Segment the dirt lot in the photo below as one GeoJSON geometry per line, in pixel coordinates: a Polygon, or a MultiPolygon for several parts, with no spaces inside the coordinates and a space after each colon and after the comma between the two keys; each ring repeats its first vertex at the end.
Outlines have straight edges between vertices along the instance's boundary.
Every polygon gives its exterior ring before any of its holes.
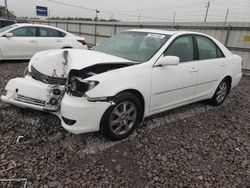
{"type": "MultiPolygon", "coordinates": [[[[244,77],[238,87],[230,93],[229,97],[221,107],[212,107],[203,103],[199,103],[187,106],[158,115],[148,119],[140,126],[133,135],[124,141],[116,142],[111,142],[105,139],[98,133],[79,135],[72,135],[61,128],[59,120],[53,115],[32,111],[24,111],[15,107],[9,106],[0,102],[0,164],[13,160],[17,164],[14,168],[5,172],[0,172],[0,178],[26,178],[28,187],[160,187],[250,187],[250,77],[244,77]],[[17,142],[19,135],[24,137],[17,142]]],[[[22,75],[27,63],[3,62],[0,66],[0,90],[2,90],[9,79],[22,75]]],[[[7,184],[0,181],[0,187],[21,187],[25,182],[7,184]]]]}

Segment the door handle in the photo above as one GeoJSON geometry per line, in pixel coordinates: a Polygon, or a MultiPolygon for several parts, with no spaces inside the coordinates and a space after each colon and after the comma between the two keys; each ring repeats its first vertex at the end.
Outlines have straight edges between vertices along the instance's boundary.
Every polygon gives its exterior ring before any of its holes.
{"type": "Polygon", "coordinates": [[[224,62],[222,62],[221,65],[221,67],[224,67],[228,65],[224,62]]]}
{"type": "Polygon", "coordinates": [[[55,41],[58,42],[63,42],[63,41],[59,39],[60,40],[55,41]]]}
{"type": "Polygon", "coordinates": [[[30,43],[36,43],[38,41],[34,40],[30,40],[30,43]]]}
{"type": "Polygon", "coordinates": [[[197,72],[198,70],[198,68],[196,67],[192,67],[190,70],[190,72],[197,72]]]}

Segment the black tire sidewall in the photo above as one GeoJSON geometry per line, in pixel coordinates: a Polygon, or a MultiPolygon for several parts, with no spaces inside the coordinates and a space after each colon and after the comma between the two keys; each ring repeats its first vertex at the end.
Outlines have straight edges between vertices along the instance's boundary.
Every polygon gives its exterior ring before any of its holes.
{"type": "Polygon", "coordinates": [[[105,111],[105,112],[102,117],[100,125],[100,129],[102,134],[107,138],[114,141],[123,139],[129,136],[134,130],[140,122],[142,115],[142,109],[141,104],[138,98],[133,94],[127,92],[123,92],[115,96],[113,100],[112,101],[116,104],[111,106],[105,111]],[[135,123],[133,125],[129,131],[121,135],[114,134],[110,127],[110,116],[115,107],[123,102],[127,102],[126,101],[130,102],[134,104],[137,110],[137,115],[135,123]]]}

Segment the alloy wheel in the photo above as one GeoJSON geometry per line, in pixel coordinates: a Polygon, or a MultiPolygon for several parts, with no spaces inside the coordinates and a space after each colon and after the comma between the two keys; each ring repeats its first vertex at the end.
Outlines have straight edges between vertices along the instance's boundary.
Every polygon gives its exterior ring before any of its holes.
{"type": "Polygon", "coordinates": [[[225,98],[227,94],[228,86],[226,82],[224,81],[222,82],[221,83],[218,88],[216,95],[216,99],[218,103],[221,103],[225,98]]]}
{"type": "Polygon", "coordinates": [[[126,101],[119,104],[115,107],[111,113],[110,118],[110,127],[113,133],[117,135],[121,135],[127,133],[133,126],[136,121],[137,117],[137,110],[136,106],[132,103],[128,101],[126,101]]]}

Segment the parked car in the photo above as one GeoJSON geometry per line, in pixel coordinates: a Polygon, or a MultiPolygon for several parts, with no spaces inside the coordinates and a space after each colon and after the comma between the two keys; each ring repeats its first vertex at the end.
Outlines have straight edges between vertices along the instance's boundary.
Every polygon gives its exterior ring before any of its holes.
{"type": "Polygon", "coordinates": [[[0,19],[0,28],[1,28],[5,27],[9,25],[16,24],[16,21],[12,20],[2,19],[0,19]]]}
{"type": "Polygon", "coordinates": [[[25,24],[16,24],[5,27],[0,29],[0,60],[15,59],[29,59],[37,52],[50,49],[77,48],[88,49],[84,38],[76,36],[68,32],[61,29],[55,27],[36,24],[31,24],[27,23],[25,24]]]}
{"type": "Polygon", "coordinates": [[[242,58],[233,54],[217,40],[207,35],[193,32],[150,30],[143,29],[125,31],[100,44],[92,50],[81,50],[73,49],[44,51],[38,53],[31,59],[24,78],[11,79],[6,86],[4,95],[1,97],[2,101],[16,106],[54,113],[61,119],[62,126],[67,130],[75,134],[96,131],[101,131],[103,135],[112,140],[117,140],[125,138],[132,133],[136,127],[144,118],[164,111],[195,102],[209,99],[212,104],[221,105],[229,93],[239,82],[242,76],[241,69],[242,58]]]}

